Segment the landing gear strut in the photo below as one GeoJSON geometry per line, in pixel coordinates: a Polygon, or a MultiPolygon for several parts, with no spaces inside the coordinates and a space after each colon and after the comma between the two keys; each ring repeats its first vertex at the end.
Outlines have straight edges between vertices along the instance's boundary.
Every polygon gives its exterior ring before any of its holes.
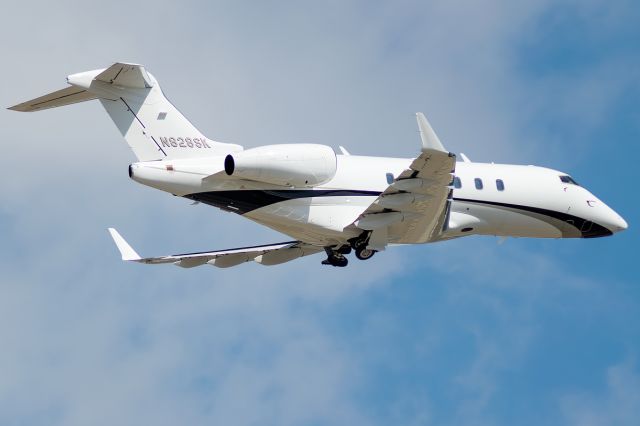
{"type": "Polygon", "coordinates": [[[343,253],[345,251],[350,252],[350,247],[348,251],[346,249],[340,248],[337,251],[329,247],[325,247],[325,250],[328,256],[326,260],[322,261],[322,265],[331,265],[337,267],[344,267],[348,265],[348,260],[343,253]]]}

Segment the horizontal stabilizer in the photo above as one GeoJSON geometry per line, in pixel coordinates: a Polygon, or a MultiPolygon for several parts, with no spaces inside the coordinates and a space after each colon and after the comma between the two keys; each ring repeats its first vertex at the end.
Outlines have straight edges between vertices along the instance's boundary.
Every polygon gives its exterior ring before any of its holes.
{"type": "Polygon", "coordinates": [[[72,86],[67,88],[56,91],[48,94],[22,103],[8,108],[11,110],[23,112],[29,112],[38,111],[51,108],[63,106],[90,100],[97,99],[97,96],[88,92],[84,89],[72,86]]]}
{"type": "Polygon", "coordinates": [[[48,94],[11,107],[8,109],[23,112],[32,112],[81,102],[91,100],[98,99],[100,96],[87,90],[91,90],[91,82],[96,81],[111,84],[126,88],[136,88],[140,89],[151,88],[153,85],[153,81],[147,73],[144,67],[136,64],[117,63],[103,70],[98,70],[79,73],[68,76],[67,80],[72,86],[48,94]]]}
{"type": "Polygon", "coordinates": [[[107,68],[93,78],[95,80],[123,87],[136,88],[150,88],[154,85],[151,79],[142,65],[125,63],[116,63],[107,68]]]}

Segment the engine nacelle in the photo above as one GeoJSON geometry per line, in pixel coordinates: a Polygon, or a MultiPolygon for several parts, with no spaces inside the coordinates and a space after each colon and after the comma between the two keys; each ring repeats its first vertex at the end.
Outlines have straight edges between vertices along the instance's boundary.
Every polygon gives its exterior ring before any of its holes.
{"type": "Polygon", "coordinates": [[[284,186],[305,187],[313,187],[327,182],[333,178],[336,172],[337,165],[336,155],[332,148],[324,145],[312,144],[280,144],[258,147],[227,155],[224,165],[227,175],[244,179],[284,186]]]}

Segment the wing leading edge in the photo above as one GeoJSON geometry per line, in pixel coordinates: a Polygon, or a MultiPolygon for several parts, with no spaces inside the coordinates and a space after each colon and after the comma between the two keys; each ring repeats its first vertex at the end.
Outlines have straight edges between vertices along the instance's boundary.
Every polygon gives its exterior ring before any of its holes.
{"type": "Polygon", "coordinates": [[[274,244],[239,248],[224,250],[170,255],[166,256],[141,258],[135,251],[113,227],[108,229],[124,261],[128,261],[149,264],[173,264],[181,267],[188,268],[209,264],[218,267],[225,268],[252,261],[269,266],[287,262],[305,256],[324,251],[322,247],[313,246],[299,241],[293,241],[274,244]]]}

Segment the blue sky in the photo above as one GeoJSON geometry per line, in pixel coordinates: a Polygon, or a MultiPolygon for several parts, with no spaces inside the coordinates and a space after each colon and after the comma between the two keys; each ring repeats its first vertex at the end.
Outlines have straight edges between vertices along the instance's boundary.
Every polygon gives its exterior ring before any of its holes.
{"type": "Polygon", "coordinates": [[[87,3],[64,0],[36,7],[30,4],[5,6],[0,87],[5,107],[64,86],[65,75],[123,61],[142,62],[157,77],[171,100],[210,138],[252,146],[274,143],[311,142],[345,146],[354,154],[410,157],[416,154],[419,142],[413,113],[424,111],[447,148],[480,161],[543,165],[568,172],[627,219],[630,229],[613,237],[593,240],[542,240],[470,238],[439,244],[392,249],[344,269],[322,267],[319,255],[273,268],[245,264],[235,269],[151,267],[121,263],[105,228],[115,225],[143,255],[204,250],[280,241],[283,237],[240,218],[143,187],[129,180],[125,168],[135,159],[97,102],[32,114],[0,111],[4,150],[0,210],[0,344],[0,423],[4,425],[225,424],[632,425],[640,418],[640,289],[637,269],[638,213],[634,167],[640,136],[640,8],[634,1],[440,2],[190,2],[87,3]]]}

